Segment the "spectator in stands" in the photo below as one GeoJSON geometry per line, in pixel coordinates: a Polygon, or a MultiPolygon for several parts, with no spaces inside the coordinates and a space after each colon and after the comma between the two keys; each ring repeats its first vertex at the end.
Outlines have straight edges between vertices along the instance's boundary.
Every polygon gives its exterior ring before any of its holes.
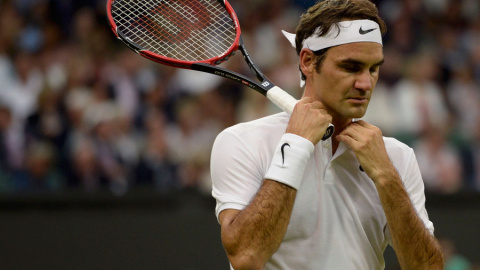
{"type": "Polygon", "coordinates": [[[15,173],[13,180],[14,181],[13,186],[14,191],[23,192],[58,192],[64,190],[66,186],[65,178],[58,168],[59,168],[57,161],[58,154],[50,142],[43,141],[36,141],[29,144],[26,154],[25,166],[25,170],[15,173]]]}
{"type": "Polygon", "coordinates": [[[439,193],[450,194],[457,192],[462,188],[462,178],[463,174],[460,156],[457,149],[448,141],[446,128],[431,128],[426,130],[423,136],[414,143],[413,147],[416,154],[420,170],[425,184],[425,188],[427,191],[439,193]]]}
{"type": "Polygon", "coordinates": [[[411,143],[424,133],[433,128],[448,126],[449,122],[449,113],[440,86],[436,83],[435,79],[438,75],[438,67],[433,54],[420,52],[409,58],[405,68],[405,76],[396,84],[394,89],[395,113],[396,117],[395,126],[395,136],[402,141],[407,143],[411,143]]]}
{"type": "Polygon", "coordinates": [[[455,116],[455,134],[465,141],[472,142],[476,128],[480,122],[480,84],[474,80],[472,67],[465,63],[459,63],[453,70],[452,76],[447,86],[447,96],[453,109],[455,116]]]}
{"type": "Polygon", "coordinates": [[[141,138],[139,163],[136,172],[135,184],[139,186],[142,185],[151,185],[161,192],[166,193],[181,188],[181,184],[178,179],[176,168],[170,157],[171,153],[168,151],[168,147],[165,136],[166,122],[165,117],[158,108],[149,108],[149,111],[145,114],[143,126],[145,132],[141,138]]]}
{"type": "Polygon", "coordinates": [[[103,176],[100,171],[99,163],[97,162],[96,151],[94,143],[87,137],[76,136],[70,143],[69,155],[67,156],[69,160],[69,168],[67,176],[71,187],[78,188],[89,193],[98,191],[104,186],[107,180],[103,176]]]}
{"type": "Polygon", "coordinates": [[[186,97],[179,101],[176,107],[175,114],[178,118],[176,123],[168,125],[166,131],[166,142],[173,161],[179,165],[179,175],[183,188],[189,188],[196,187],[201,178],[209,168],[209,161],[211,148],[214,140],[219,131],[219,127],[206,120],[203,115],[198,98],[192,97],[186,97]]]}

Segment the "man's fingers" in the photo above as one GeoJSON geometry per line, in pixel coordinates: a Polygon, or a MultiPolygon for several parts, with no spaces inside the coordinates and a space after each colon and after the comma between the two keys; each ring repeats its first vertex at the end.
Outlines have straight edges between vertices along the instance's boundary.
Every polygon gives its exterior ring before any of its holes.
{"type": "Polygon", "coordinates": [[[372,125],[367,122],[366,122],[362,120],[354,122],[353,122],[348,125],[340,134],[347,134],[357,140],[361,140],[363,138],[367,139],[375,137],[379,135],[381,136],[381,132],[376,126],[372,125]]]}
{"type": "Polygon", "coordinates": [[[363,137],[362,133],[364,128],[361,126],[355,123],[352,123],[348,125],[339,135],[346,135],[356,140],[359,140],[363,137]]]}
{"type": "Polygon", "coordinates": [[[310,103],[314,100],[312,98],[308,97],[304,97],[302,98],[298,101],[304,104],[310,103]]]}
{"type": "Polygon", "coordinates": [[[357,140],[356,140],[349,135],[345,134],[340,134],[336,136],[336,139],[340,142],[342,142],[348,145],[349,147],[354,148],[357,142],[357,140]]]}

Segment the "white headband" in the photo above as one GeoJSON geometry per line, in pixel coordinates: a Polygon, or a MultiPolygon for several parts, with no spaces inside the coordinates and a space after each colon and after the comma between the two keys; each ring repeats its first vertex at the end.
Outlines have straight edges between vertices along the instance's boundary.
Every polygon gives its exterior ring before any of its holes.
{"type": "MultiPolygon", "coordinates": [[[[313,51],[316,51],[335,46],[345,44],[359,42],[374,42],[382,45],[382,37],[379,25],[375,22],[370,20],[354,20],[350,21],[342,21],[338,23],[338,27],[331,27],[328,33],[322,36],[318,36],[321,29],[317,28],[313,34],[302,42],[303,46],[302,49],[307,48],[313,51]]],[[[282,30],[282,32],[294,48],[296,47],[295,39],[296,35],[282,30]]],[[[301,84],[302,88],[304,83],[302,80],[301,84]]]]}

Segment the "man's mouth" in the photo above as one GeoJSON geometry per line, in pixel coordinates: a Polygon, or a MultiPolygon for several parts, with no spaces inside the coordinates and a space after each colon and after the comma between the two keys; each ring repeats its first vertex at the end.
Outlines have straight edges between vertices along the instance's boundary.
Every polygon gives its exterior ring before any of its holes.
{"type": "Polygon", "coordinates": [[[366,97],[351,97],[347,99],[348,101],[348,102],[356,104],[363,104],[369,101],[368,100],[366,97]]]}

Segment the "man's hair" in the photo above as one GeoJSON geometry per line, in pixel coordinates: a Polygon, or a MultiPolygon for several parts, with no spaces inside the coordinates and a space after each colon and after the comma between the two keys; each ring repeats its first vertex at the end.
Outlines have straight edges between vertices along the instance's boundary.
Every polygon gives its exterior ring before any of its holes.
{"type": "MultiPolygon", "coordinates": [[[[318,27],[320,30],[317,34],[320,36],[326,35],[332,27],[338,27],[337,23],[348,20],[360,20],[364,19],[371,20],[379,24],[382,35],[386,33],[387,28],[385,22],[379,17],[378,10],[374,4],[368,0],[326,0],[317,2],[314,6],[311,7],[301,16],[300,21],[296,29],[296,46],[297,54],[299,54],[302,49],[302,41],[313,35],[318,27]]],[[[316,57],[315,62],[315,68],[318,70],[328,49],[326,48],[315,52],[316,57]]]]}

